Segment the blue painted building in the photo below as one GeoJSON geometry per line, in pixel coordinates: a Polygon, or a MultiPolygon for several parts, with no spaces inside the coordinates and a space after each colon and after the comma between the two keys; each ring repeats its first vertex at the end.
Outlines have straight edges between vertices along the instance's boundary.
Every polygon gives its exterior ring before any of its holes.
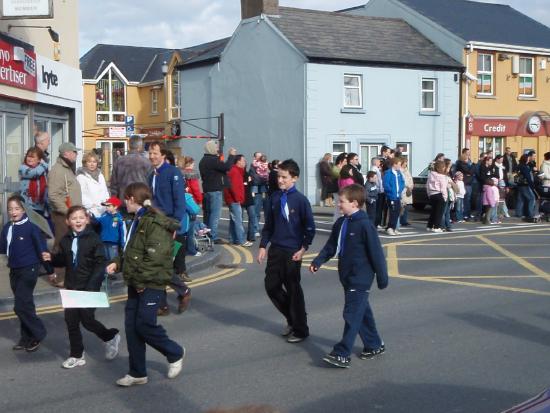
{"type": "MultiPolygon", "coordinates": [[[[373,156],[378,155],[381,145],[399,146],[409,159],[413,174],[418,174],[439,151],[456,157],[459,140],[459,79],[462,65],[447,55],[401,19],[380,18],[280,7],[275,2],[265,0],[260,7],[268,3],[269,9],[248,10],[232,37],[225,46],[185,61],[180,67],[182,118],[199,118],[225,113],[225,134],[228,146],[234,146],[249,159],[254,151],[265,152],[269,159],[294,158],[302,168],[300,187],[312,202],[317,202],[319,197],[317,164],[325,153],[358,152],[365,174],[373,156]]],[[[184,141],[184,151],[200,159],[203,143],[184,141]]],[[[199,135],[199,131],[186,124],[182,124],[182,135],[199,135]]],[[[215,128],[214,124],[201,124],[204,129],[215,128]]]]}

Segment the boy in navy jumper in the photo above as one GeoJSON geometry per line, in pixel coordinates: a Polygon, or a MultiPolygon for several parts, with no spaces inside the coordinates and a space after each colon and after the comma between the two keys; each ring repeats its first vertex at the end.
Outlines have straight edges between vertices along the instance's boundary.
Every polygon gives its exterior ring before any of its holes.
{"type": "Polygon", "coordinates": [[[118,208],[122,205],[122,201],[116,197],[112,196],[101,204],[106,207],[106,210],[97,220],[101,228],[100,235],[101,240],[105,246],[106,258],[108,262],[119,255],[119,248],[123,249],[126,236],[126,230],[123,217],[119,211],[118,213],[118,208]]]}
{"type": "MultiPolygon", "coordinates": [[[[0,240],[0,254],[6,254],[8,258],[10,285],[14,295],[14,310],[20,322],[20,340],[13,346],[13,350],[24,350],[31,352],[37,350],[41,341],[46,337],[46,328],[36,313],[33,297],[33,292],[36,285],[43,253],[47,252],[46,242],[39,229],[36,225],[30,222],[25,212],[23,198],[17,194],[7,199],[7,211],[11,222],[7,223],[2,230],[0,240]]],[[[44,262],[44,267],[49,274],[54,273],[49,263],[44,262]]]]}
{"type": "Polygon", "coordinates": [[[279,190],[272,194],[267,203],[265,218],[257,261],[261,264],[267,255],[267,261],[265,283],[266,292],[275,306],[286,317],[287,325],[282,334],[289,343],[297,343],[302,341],[309,335],[303,290],[300,284],[300,272],[303,255],[311,243],[315,234],[315,226],[311,206],[307,198],[296,189],[295,184],[299,177],[300,170],[296,162],[290,159],[279,164],[278,171],[278,182],[279,190]],[[265,249],[270,242],[269,253],[265,249]]]}
{"type": "Polygon", "coordinates": [[[338,266],[340,281],[344,287],[345,303],[343,314],[345,325],[342,340],[334,346],[332,351],[323,358],[325,362],[338,367],[346,368],[350,366],[350,357],[357,334],[359,334],[365,347],[359,357],[363,359],[369,359],[384,352],[385,347],[377,331],[372,310],[368,301],[370,289],[375,276],[379,290],[388,286],[388,277],[386,263],[381,244],[375,227],[363,209],[365,197],[365,189],[361,186],[354,184],[340,190],[339,197],[339,206],[344,216],[338,219],[334,225],[330,236],[326,244],[310,266],[310,270],[313,274],[318,271],[321,265],[337,255],[339,259],[338,266]]]}

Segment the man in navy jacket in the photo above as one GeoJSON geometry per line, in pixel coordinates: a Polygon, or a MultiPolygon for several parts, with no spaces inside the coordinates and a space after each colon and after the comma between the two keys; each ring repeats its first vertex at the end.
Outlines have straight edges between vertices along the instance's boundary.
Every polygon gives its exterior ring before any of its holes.
{"type": "Polygon", "coordinates": [[[386,262],[381,244],[375,227],[363,209],[365,197],[365,191],[362,186],[354,184],[341,189],[339,196],[339,206],[344,216],[338,219],[334,225],[330,236],[326,244],[310,266],[310,272],[315,273],[326,262],[336,255],[338,256],[338,270],[341,284],[344,288],[345,298],[345,303],[343,315],[345,322],[343,336],[340,342],[335,345],[332,351],[323,358],[324,361],[337,367],[348,368],[351,362],[350,356],[357,334],[359,334],[364,344],[363,352],[358,356],[362,359],[369,359],[384,352],[384,344],[377,331],[373,314],[368,299],[371,286],[375,277],[379,288],[384,289],[388,284],[388,276],[386,262]]]}

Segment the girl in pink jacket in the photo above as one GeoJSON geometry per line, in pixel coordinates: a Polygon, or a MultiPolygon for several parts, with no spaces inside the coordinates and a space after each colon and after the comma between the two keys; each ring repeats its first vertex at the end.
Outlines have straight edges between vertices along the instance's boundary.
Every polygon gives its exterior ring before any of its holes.
{"type": "Polygon", "coordinates": [[[442,161],[435,161],[433,169],[429,172],[427,182],[427,192],[431,207],[430,215],[428,220],[427,231],[439,233],[442,232],[441,225],[444,210],[448,195],[448,186],[449,184],[447,175],[445,175],[445,163],[442,161]]]}
{"type": "Polygon", "coordinates": [[[483,224],[497,223],[495,222],[491,222],[491,217],[493,216],[493,212],[498,204],[499,200],[498,179],[496,178],[488,178],[483,187],[483,191],[482,202],[484,211],[483,224]]]}

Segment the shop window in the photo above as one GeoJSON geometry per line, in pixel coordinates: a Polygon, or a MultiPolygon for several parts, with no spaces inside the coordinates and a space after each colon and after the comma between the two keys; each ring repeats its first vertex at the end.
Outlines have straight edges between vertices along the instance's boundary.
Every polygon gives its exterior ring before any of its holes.
{"type": "Polygon", "coordinates": [[[180,119],[180,92],[179,77],[178,72],[174,72],[171,76],[171,106],[170,119],[180,119]]]}
{"type": "Polygon", "coordinates": [[[101,79],[97,82],[95,91],[96,97],[96,117],[97,123],[125,123],[125,84],[116,74],[112,69],[109,69],[101,79]]]}
{"type": "Polygon", "coordinates": [[[158,114],[158,89],[152,89],[151,92],[151,114],[158,114]]]}
{"type": "Polygon", "coordinates": [[[519,62],[520,71],[519,74],[519,95],[523,97],[534,97],[534,59],[530,58],[520,57],[519,62]]]}
{"type": "Polygon", "coordinates": [[[335,161],[336,157],[342,153],[345,152],[345,153],[349,153],[350,143],[348,142],[333,142],[332,147],[332,151],[333,161],[335,161]]]}
{"type": "Polygon", "coordinates": [[[422,78],[421,93],[422,104],[421,111],[432,112],[436,111],[437,82],[436,79],[430,79],[422,78]]]}
{"type": "Polygon", "coordinates": [[[353,108],[357,109],[363,108],[362,83],[362,75],[350,74],[344,74],[344,108],[353,108]]]}
{"type": "Polygon", "coordinates": [[[370,170],[372,159],[379,156],[381,149],[383,145],[382,143],[377,143],[373,144],[361,144],[359,154],[360,158],[360,162],[362,166],[362,171],[366,174],[370,170]]]}
{"type": "Polygon", "coordinates": [[[477,59],[477,93],[481,95],[493,95],[493,55],[480,53],[477,59]]]}
{"type": "Polygon", "coordinates": [[[504,137],[479,137],[479,153],[485,153],[489,152],[493,158],[499,154],[504,154],[504,137]]]}
{"type": "Polygon", "coordinates": [[[408,168],[410,171],[412,167],[411,162],[411,152],[412,144],[410,143],[404,143],[400,142],[402,143],[396,143],[396,152],[400,152],[400,157],[406,159],[408,164],[408,168]]]}

